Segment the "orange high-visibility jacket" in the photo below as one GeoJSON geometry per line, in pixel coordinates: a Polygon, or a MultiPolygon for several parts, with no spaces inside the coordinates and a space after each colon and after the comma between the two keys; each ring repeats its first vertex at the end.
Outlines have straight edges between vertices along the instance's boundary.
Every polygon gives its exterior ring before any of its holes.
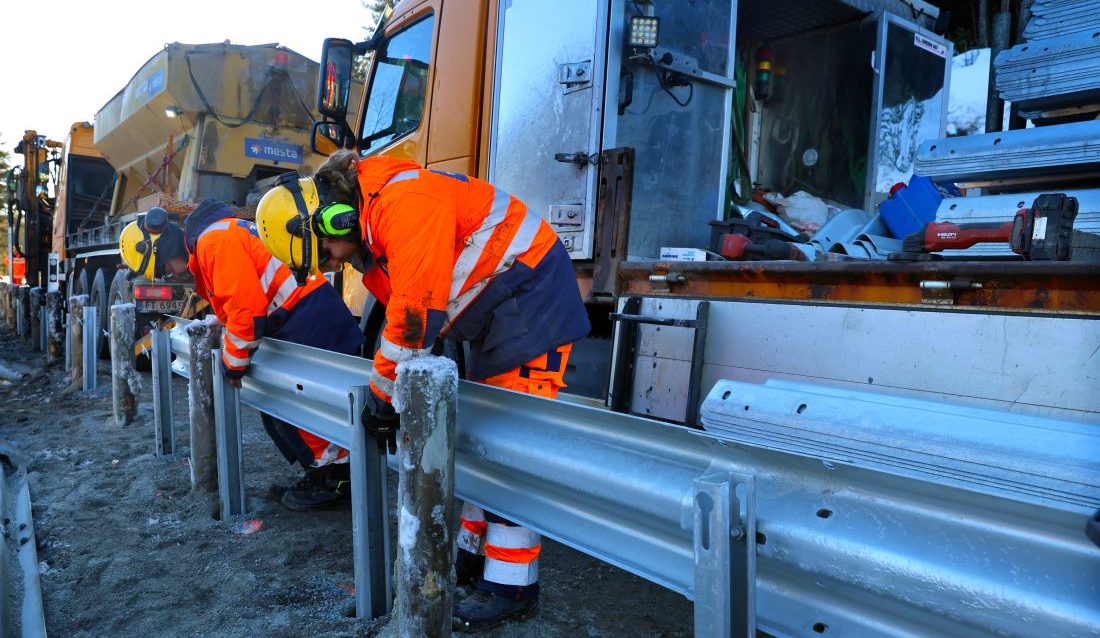
{"type": "MultiPolygon", "coordinates": [[[[363,241],[373,256],[376,268],[388,275],[389,290],[375,295],[387,299],[386,325],[374,363],[371,386],[376,395],[388,403],[392,398],[397,363],[429,352],[438,335],[471,342],[470,375],[477,380],[512,369],[559,346],[586,336],[590,328],[569,257],[551,226],[519,200],[489,183],[462,175],[425,170],[414,162],[373,156],[359,161],[360,223],[363,241]]],[[[368,272],[363,281],[373,293],[379,281],[368,272]]]]}
{"type": "Polygon", "coordinates": [[[289,268],[273,257],[259,238],[253,222],[233,217],[229,209],[221,208],[206,212],[193,221],[189,216],[186,226],[188,248],[191,253],[189,267],[195,278],[197,293],[210,303],[218,319],[224,326],[222,357],[228,376],[237,377],[243,375],[260,340],[268,329],[268,317],[282,310],[289,311],[301,299],[327,282],[322,276],[313,277],[299,288],[289,268]]]}

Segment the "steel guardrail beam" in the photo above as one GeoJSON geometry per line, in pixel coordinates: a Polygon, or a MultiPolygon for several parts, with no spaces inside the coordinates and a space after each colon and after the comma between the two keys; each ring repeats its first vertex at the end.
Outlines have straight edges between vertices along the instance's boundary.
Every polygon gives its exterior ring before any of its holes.
{"type": "MultiPolygon", "coordinates": [[[[775,636],[850,635],[1027,636],[1039,628],[1048,635],[1091,636],[1100,633],[1100,553],[1085,536],[1081,507],[1050,499],[1023,499],[1018,492],[983,484],[979,490],[962,480],[908,475],[885,466],[867,467],[835,457],[793,452],[722,440],[703,432],[603,410],[461,382],[456,443],[456,492],[462,497],[569,546],[700,602],[700,571],[715,571],[713,562],[698,561],[700,491],[722,489],[699,480],[715,476],[750,477],[755,484],[754,520],[756,627],[775,636]]],[[[264,338],[242,387],[241,401],[341,444],[363,445],[354,393],[364,393],[372,364],[365,360],[264,338]]],[[[1018,442],[1022,449],[1040,449],[1061,435],[1057,429],[1020,432],[1006,419],[1003,436],[1031,436],[1018,442]]],[[[909,439],[922,440],[922,423],[908,423],[909,439]]],[[[357,486],[371,474],[353,467],[357,486]]],[[[726,400],[712,392],[706,403],[726,400]]],[[[377,482],[365,483],[378,496],[377,482]]]]}

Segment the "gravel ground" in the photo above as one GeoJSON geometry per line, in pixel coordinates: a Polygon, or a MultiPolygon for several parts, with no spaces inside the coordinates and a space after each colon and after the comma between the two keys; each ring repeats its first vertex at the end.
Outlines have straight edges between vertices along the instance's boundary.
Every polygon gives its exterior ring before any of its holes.
{"type": "MultiPolygon", "coordinates": [[[[385,620],[372,623],[351,618],[353,584],[349,506],[313,513],[290,512],[267,498],[269,486],[294,482],[300,473],[284,461],[266,436],[255,411],[244,409],[245,478],[250,514],[225,521],[216,520],[216,497],[191,493],[187,455],[186,382],[176,378],[173,397],[179,456],[159,458],[153,455],[151,378],[144,372],[138,417],[133,425],[118,429],[111,418],[109,363],[100,361],[97,391],[64,394],[68,376],[59,365],[50,366],[5,327],[0,330],[0,367],[33,371],[17,382],[0,381],[0,436],[31,460],[27,467],[38,546],[47,629],[51,635],[84,638],[112,636],[388,636],[385,620]]],[[[503,625],[481,635],[503,637],[540,636],[647,637],[692,635],[692,605],[682,597],[547,539],[540,564],[542,591],[541,614],[529,622],[503,625]]]]}

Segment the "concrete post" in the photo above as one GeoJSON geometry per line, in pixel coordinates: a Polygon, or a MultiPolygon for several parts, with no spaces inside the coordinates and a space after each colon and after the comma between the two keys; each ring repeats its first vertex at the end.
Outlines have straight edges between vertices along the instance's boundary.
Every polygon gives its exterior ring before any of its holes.
{"type": "Polygon", "coordinates": [[[194,321],[185,328],[189,337],[190,373],[188,384],[192,491],[216,492],[218,488],[217,469],[217,455],[213,387],[212,350],[220,346],[222,328],[220,324],[209,321],[194,321]]]}
{"type": "Polygon", "coordinates": [[[27,297],[28,303],[29,339],[34,349],[40,349],[41,331],[40,316],[42,308],[41,288],[35,287],[29,289],[27,297]]]}
{"type": "Polygon", "coordinates": [[[10,327],[10,320],[9,299],[10,285],[6,282],[0,282],[0,320],[10,327]]]}
{"type": "Polygon", "coordinates": [[[398,636],[402,638],[450,636],[454,587],[453,573],[454,547],[450,532],[453,520],[454,468],[454,440],[458,378],[457,365],[444,357],[422,357],[399,364],[394,404],[401,415],[399,454],[398,529],[399,552],[396,563],[398,636]]]}
{"type": "Polygon", "coordinates": [[[61,293],[56,291],[46,293],[46,324],[47,328],[46,335],[47,349],[46,347],[47,362],[52,363],[65,358],[65,340],[61,318],[62,310],[61,306],[62,298],[61,293]]]}
{"type": "Polygon", "coordinates": [[[69,340],[71,347],[71,372],[69,385],[65,392],[71,392],[83,389],[84,375],[83,321],[84,313],[84,307],[89,301],[88,295],[76,295],[69,298],[69,309],[68,322],[69,340]]]}
{"type": "Polygon", "coordinates": [[[133,345],[136,319],[134,303],[112,305],[110,309],[110,341],[112,385],[112,402],[115,424],[120,427],[131,424],[136,414],[137,400],[137,393],[140,388],[140,380],[134,368],[133,345]]]}

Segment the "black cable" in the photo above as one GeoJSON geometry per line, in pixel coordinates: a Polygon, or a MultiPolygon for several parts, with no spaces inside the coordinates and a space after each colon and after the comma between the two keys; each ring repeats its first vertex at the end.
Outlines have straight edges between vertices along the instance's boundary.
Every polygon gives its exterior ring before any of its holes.
{"type": "Polygon", "coordinates": [[[286,82],[289,84],[292,92],[298,100],[299,103],[313,124],[318,121],[312,116],[312,110],[308,107],[288,74],[285,77],[286,82]]]}
{"type": "Polygon", "coordinates": [[[693,98],[694,90],[694,85],[688,82],[686,86],[690,89],[687,98],[682,103],[672,91],[667,80],[667,72],[663,72],[659,69],[655,69],[658,80],[661,87],[670,97],[673,101],[681,107],[685,107],[688,106],[693,98]]]}
{"type": "Polygon", "coordinates": [[[215,120],[224,126],[231,129],[239,127],[250,121],[254,121],[253,117],[258,108],[263,97],[271,84],[271,80],[267,82],[258,93],[249,111],[240,122],[233,124],[227,122],[222,119],[210,104],[199,84],[193,72],[191,61],[191,54],[189,51],[185,56],[189,77],[203,105],[215,120]]]}

